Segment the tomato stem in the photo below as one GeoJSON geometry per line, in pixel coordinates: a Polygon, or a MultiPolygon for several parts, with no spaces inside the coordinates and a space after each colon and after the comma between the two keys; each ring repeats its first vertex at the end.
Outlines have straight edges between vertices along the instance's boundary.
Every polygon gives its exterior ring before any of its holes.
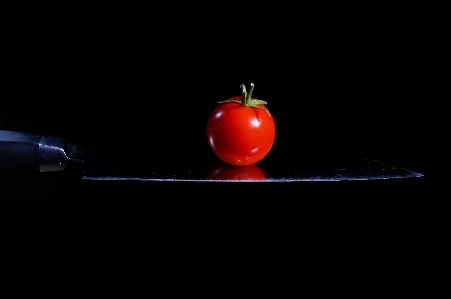
{"type": "Polygon", "coordinates": [[[250,89],[248,93],[246,90],[246,88],[244,84],[241,84],[240,86],[242,90],[242,104],[245,106],[249,106],[251,105],[252,97],[252,93],[254,88],[254,84],[252,83],[250,83],[250,89]]]}
{"type": "Polygon", "coordinates": [[[252,93],[254,89],[254,84],[250,82],[250,88],[248,93],[244,84],[241,84],[240,86],[242,90],[242,98],[239,102],[239,100],[227,100],[219,102],[218,103],[234,102],[242,105],[248,107],[250,107],[258,109],[265,110],[268,114],[270,117],[270,113],[269,111],[264,105],[268,104],[267,103],[266,101],[255,99],[252,98],[252,93]]]}

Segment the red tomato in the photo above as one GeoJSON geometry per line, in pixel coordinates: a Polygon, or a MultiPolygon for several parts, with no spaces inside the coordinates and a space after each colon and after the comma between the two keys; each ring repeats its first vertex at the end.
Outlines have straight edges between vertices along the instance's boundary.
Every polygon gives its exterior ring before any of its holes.
{"type": "Polygon", "coordinates": [[[251,87],[249,93],[247,93],[245,86],[241,84],[242,92],[242,96],[236,96],[222,102],[214,109],[209,118],[207,124],[207,137],[210,147],[217,157],[226,163],[237,166],[245,166],[253,164],[263,159],[270,152],[275,140],[275,124],[274,119],[265,105],[265,101],[255,99],[251,97],[254,85],[251,82],[251,87]]]}
{"type": "Polygon", "coordinates": [[[246,180],[257,181],[264,180],[265,176],[263,172],[256,164],[245,166],[239,166],[241,167],[231,165],[227,163],[221,161],[213,167],[210,170],[206,175],[205,180],[246,180]]]}

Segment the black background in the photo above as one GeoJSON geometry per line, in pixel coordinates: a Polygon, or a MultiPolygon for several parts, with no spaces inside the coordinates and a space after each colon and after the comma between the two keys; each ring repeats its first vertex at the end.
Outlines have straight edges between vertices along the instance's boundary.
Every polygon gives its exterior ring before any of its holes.
{"type": "Polygon", "coordinates": [[[205,135],[206,120],[217,102],[240,93],[239,84],[255,83],[255,97],[266,100],[277,123],[277,148],[293,148],[300,151],[315,151],[319,150],[367,152],[382,157],[402,157],[413,164],[424,156],[428,117],[425,107],[430,102],[434,91],[434,67],[436,29],[432,23],[434,10],[422,1],[414,1],[409,4],[389,4],[324,3],[299,5],[248,3],[220,3],[214,5],[197,2],[178,4],[153,5],[135,2],[58,3],[54,1],[39,1],[2,9],[2,80],[0,118],[2,128],[63,137],[75,143],[88,144],[116,143],[146,145],[148,150],[165,147],[183,155],[184,148],[208,151],[205,135]]]}
{"type": "MultiPolygon", "coordinates": [[[[239,84],[255,83],[254,97],[267,101],[276,122],[277,134],[273,156],[288,149],[293,152],[336,152],[364,154],[427,174],[426,178],[433,174],[427,152],[431,149],[428,108],[435,90],[435,8],[423,1],[384,4],[379,2],[317,2],[313,4],[205,2],[150,4],[143,2],[74,2],[38,1],[2,5],[1,36],[0,128],[63,137],[76,144],[133,146],[150,155],[163,152],[192,159],[189,153],[196,152],[206,159],[213,158],[205,137],[206,122],[216,102],[240,94],[239,84]]],[[[352,288],[353,283],[382,292],[401,276],[416,277],[426,262],[408,263],[419,256],[418,243],[433,242],[423,226],[430,215],[423,199],[435,199],[423,182],[371,182],[352,184],[250,185],[213,186],[180,184],[175,187],[168,184],[61,182],[41,178],[37,182],[7,181],[2,187],[2,209],[3,249],[2,260],[11,280],[25,281],[31,286],[49,290],[49,284],[29,283],[38,277],[61,281],[60,288],[83,290],[88,285],[103,291],[132,282],[141,287],[160,278],[186,280],[197,272],[199,281],[217,282],[228,278],[232,285],[255,278],[294,286],[301,280],[312,286],[328,285],[336,290],[352,288]],[[337,282],[343,273],[349,271],[347,283],[337,282]],[[378,276],[381,271],[390,282],[378,276]]],[[[399,283],[400,290],[410,286],[399,283]]]]}

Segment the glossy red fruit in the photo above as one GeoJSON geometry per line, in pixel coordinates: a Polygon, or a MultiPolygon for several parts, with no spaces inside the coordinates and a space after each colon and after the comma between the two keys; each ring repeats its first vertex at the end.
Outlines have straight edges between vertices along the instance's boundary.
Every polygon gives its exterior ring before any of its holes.
{"type": "Polygon", "coordinates": [[[236,96],[221,102],[213,111],[208,119],[206,132],[209,145],[212,150],[218,158],[226,163],[237,166],[245,166],[253,164],[260,161],[270,152],[275,140],[275,123],[271,114],[265,105],[265,101],[254,99],[251,97],[254,86],[251,82],[250,92],[247,93],[245,86],[241,84],[242,92],[242,96],[236,96]]]}

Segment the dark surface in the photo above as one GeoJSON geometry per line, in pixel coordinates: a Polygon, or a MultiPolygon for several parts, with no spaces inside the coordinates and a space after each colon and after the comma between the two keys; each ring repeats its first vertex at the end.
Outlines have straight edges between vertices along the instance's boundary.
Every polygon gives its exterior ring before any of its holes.
{"type": "Polygon", "coordinates": [[[435,32],[434,9],[423,1],[411,1],[407,5],[335,4],[288,6],[252,5],[217,4],[219,8],[193,3],[169,7],[113,2],[58,4],[53,1],[40,1],[22,5],[2,4],[1,14],[0,127],[5,129],[66,138],[76,144],[93,146],[124,145],[140,148],[146,155],[159,155],[163,161],[172,157],[191,159],[190,153],[205,153],[205,159],[214,159],[205,140],[205,123],[216,102],[239,94],[239,84],[255,83],[254,96],[266,100],[278,126],[274,154],[289,150],[296,153],[334,152],[363,155],[425,174],[420,178],[350,182],[305,182],[285,184],[234,184],[83,181],[53,175],[2,177],[0,188],[2,293],[8,285],[16,291],[35,291],[85,294],[90,286],[101,292],[162,287],[161,282],[192,282],[191,287],[203,289],[205,285],[218,285],[231,291],[241,284],[262,292],[306,289],[346,295],[361,289],[376,293],[429,292],[441,246],[442,210],[437,184],[438,147],[432,142],[427,105],[434,99],[435,32]],[[432,150],[436,153],[433,160],[427,153],[432,150]]]}
{"type": "Polygon", "coordinates": [[[432,280],[441,280],[434,270],[441,265],[440,254],[444,248],[443,227],[445,218],[440,217],[441,204],[436,190],[430,190],[424,178],[371,181],[345,182],[257,183],[219,183],[75,181],[43,178],[37,180],[1,181],[2,275],[5,288],[13,286],[19,293],[32,291],[83,294],[93,289],[99,292],[141,290],[154,292],[167,287],[165,283],[181,285],[189,284],[191,288],[224,287],[230,292],[242,284],[247,288],[256,288],[256,292],[278,292],[281,285],[286,292],[297,289],[300,284],[305,291],[319,289],[323,292],[358,292],[365,289],[381,294],[391,291],[406,292],[413,289],[417,292],[429,293],[432,280]],[[18,290],[17,285],[27,284],[18,290]]]}

